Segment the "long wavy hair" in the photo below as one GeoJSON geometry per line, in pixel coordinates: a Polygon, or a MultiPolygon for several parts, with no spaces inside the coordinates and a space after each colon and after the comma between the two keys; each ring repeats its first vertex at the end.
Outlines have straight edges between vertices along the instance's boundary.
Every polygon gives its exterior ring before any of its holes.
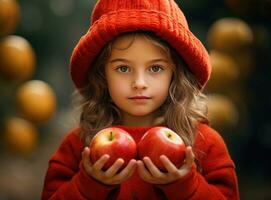
{"type": "MultiPolygon", "coordinates": [[[[162,125],[171,129],[180,135],[183,139],[186,145],[193,145],[196,133],[197,123],[201,121],[205,122],[208,121],[206,116],[207,112],[206,97],[202,92],[196,79],[177,52],[164,41],[150,32],[136,31],[138,32],[125,33],[133,36],[133,40],[131,42],[125,49],[130,47],[138,35],[143,36],[166,52],[168,56],[170,56],[174,64],[173,75],[169,90],[169,94],[165,102],[159,107],[160,115],[155,125],[162,125]]],[[[83,96],[81,104],[82,112],[80,117],[81,135],[87,145],[93,136],[100,130],[104,128],[116,125],[120,125],[122,122],[122,116],[119,109],[111,99],[108,91],[107,82],[105,76],[105,65],[111,54],[114,42],[118,38],[116,38],[105,46],[92,64],[88,73],[88,85],[84,88],[78,91],[83,96]]]]}

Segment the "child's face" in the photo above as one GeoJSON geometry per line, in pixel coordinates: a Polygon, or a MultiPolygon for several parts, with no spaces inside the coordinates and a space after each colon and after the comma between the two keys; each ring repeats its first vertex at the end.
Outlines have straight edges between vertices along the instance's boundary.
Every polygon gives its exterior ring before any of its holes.
{"type": "Polygon", "coordinates": [[[168,95],[173,72],[173,63],[164,50],[151,42],[143,36],[137,36],[135,40],[133,41],[133,36],[122,36],[114,42],[111,55],[109,58],[105,68],[105,73],[111,98],[121,111],[125,120],[132,120],[139,117],[143,117],[148,120],[154,120],[157,110],[165,101],[168,95]]]}

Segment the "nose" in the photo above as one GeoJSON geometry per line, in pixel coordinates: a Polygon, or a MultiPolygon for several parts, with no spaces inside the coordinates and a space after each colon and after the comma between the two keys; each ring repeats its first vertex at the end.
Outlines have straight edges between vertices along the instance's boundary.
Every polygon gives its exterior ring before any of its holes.
{"type": "Polygon", "coordinates": [[[147,84],[145,75],[143,73],[140,73],[136,74],[132,83],[132,88],[135,89],[145,89],[147,88],[147,84]]]}

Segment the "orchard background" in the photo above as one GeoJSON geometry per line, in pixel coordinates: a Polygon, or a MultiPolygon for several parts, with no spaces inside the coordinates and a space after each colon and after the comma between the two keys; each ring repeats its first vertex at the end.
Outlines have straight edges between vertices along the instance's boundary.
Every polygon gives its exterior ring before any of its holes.
{"type": "MultiPolygon", "coordinates": [[[[71,52],[82,34],[88,30],[91,9],[96,2],[92,0],[26,0],[22,1],[14,0],[0,0],[0,178],[0,200],[36,200],[40,198],[44,178],[48,164],[48,160],[58,146],[66,132],[77,124],[80,113],[68,69],[71,52]]],[[[211,78],[205,90],[209,98],[209,118],[212,126],[218,130],[225,140],[236,166],[239,182],[241,199],[251,199],[264,200],[271,199],[271,162],[269,158],[271,151],[271,93],[269,88],[271,84],[271,0],[197,0],[184,1],[176,0],[186,15],[192,31],[204,44],[210,53],[210,57],[213,68],[211,78]]]]}

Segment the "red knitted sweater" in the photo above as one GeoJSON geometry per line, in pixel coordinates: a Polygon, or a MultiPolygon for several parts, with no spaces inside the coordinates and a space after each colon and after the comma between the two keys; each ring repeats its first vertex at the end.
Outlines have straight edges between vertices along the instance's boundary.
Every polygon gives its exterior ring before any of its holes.
{"type": "MultiPolygon", "coordinates": [[[[81,163],[81,153],[84,147],[83,143],[78,136],[79,129],[72,130],[65,138],[60,146],[49,161],[49,167],[45,179],[42,196],[42,200],[52,199],[63,200],[102,200],[106,199],[129,200],[135,199],[140,200],[157,200],[161,199],[179,200],[183,199],[198,200],[221,200],[225,199],[234,200],[239,200],[239,196],[237,180],[234,164],[230,156],[223,140],[220,135],[208,126],[200,123],[194,148],[194,152],[202,169],[197,171],[196,167],[192,168],[191,172],[181,179],[172,183],[164,185],[155,185],[147,183],[140,179],[136,172],[130,179],[119,185],[113,186],[104,185],[87,175],[81,163]]],[[[150,128],[142,127],[130,127],[120,126],[130,133],[137,143],[142,135],[150,128]]]]}

